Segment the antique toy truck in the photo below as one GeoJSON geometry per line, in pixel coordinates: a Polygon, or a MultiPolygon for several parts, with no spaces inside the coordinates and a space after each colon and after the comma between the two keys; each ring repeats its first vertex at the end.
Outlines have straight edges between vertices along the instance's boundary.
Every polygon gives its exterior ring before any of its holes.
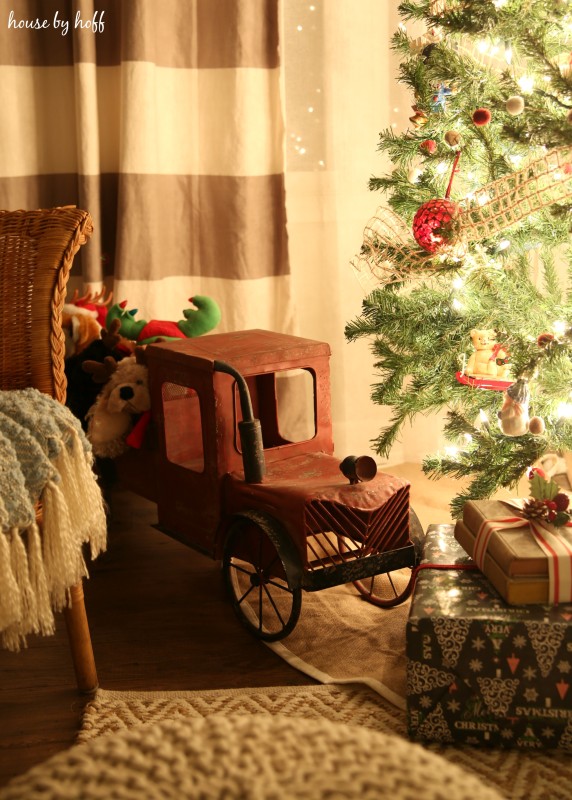
{"type": "Polygon", "coordinates": [[[291,633],[300,615],[302,593],[353,581],[363,596],[381,606],[396,605],[408,596],[411,586],[411,569],[417,562],[422,532],[409,503],[409,483],[378,471],[370,456],[337,459],[334,455],[330,401],[329,346],[323,342],[262,330],[246,330],[146,346],[143,356],[148,369],[152,419],[144,445],[116,459],[121,483],[158,504],[158,529],[222,563],[223,575],[239,618],[257,636],[270,642],[291,633]]]}

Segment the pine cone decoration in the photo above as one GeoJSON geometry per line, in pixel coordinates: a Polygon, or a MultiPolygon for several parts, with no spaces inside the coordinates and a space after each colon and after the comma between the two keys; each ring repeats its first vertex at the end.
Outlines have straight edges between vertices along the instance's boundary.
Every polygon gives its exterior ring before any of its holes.
{"type": "Polygon", "coordinates": [[[541,519],[547,517],[548,509],[544,501],[532,498],[525,500],[523,508],[524,515],[529,519],[541,519]]]}

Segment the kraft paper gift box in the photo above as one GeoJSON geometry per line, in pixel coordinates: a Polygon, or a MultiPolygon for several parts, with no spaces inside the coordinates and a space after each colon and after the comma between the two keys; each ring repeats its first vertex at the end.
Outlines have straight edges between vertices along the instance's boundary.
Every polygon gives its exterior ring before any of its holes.
{"type": "MultiPolygon", "coordinates": [[[[527,520],[523,518],[522,526],[503,528],[501,524],[490,534],[481,565],[482,570],[499,593],[509,604],[539,604],[551,602],[552,595],[549,590],[549,558],[537,542],[527,520]]],[[[475,546],[478,534],[484,522],[522,516],[516,505],[492,500],[468,501],[464,506],[462,520],[458,520],[455,526],[455,538],[470,556],[475,557],[475,546]]],[[[569,529],[558,529],[558,535],[568,542],[572,553],[572,534],[569,529]]],[[[570,596],[566,596],[565,601],[571,601],[570,596]]]]}
{"type": "MultiPolygon", "coordinates": [[[[418,576],[406,630],[407,674],[407,714],[409,735],[412,740],[500,747],[572,749],[572,604],[511,606],[504,602],[480,570],[422,569],[418,576]]],[[[422,563],[475,566],[454,537],[452,525],[431,526],[427,535],[422,563]]]]}

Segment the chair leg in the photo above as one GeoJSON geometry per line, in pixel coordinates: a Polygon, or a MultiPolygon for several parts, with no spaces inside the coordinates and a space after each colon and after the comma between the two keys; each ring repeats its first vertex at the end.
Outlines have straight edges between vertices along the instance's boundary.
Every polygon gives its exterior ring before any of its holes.
{"type": "Polygon", "coordinates": [[[71,605],[63,609],[78,688],[80,693],[85,694],[93,693],[98,687],[98,681],[94,656],[84,600],[83,586],[81,582],[70,589],[71,599],[71,605]]]}

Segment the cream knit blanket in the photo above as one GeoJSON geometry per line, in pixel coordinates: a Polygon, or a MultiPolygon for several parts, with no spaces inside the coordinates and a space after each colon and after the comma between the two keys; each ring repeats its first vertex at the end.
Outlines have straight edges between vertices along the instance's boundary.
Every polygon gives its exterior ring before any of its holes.
{"type": "Polygon", "coordinates": [[[88,574],[82,551],[84,543],[89,543],[91,559],[106,548],[106,521],[103,500],[92,469],[93,459],[91,449],[79,422],[65,406],[35,389],[0,392],[0,642],[5,649],[17,650],[26,643],[26,635],[30,633],[50,634],[54,632],[54,611],[61,610],[69,601],[69,589],[88,574]],[[35,520],[38,502],[42,510],[41,530],[35,520]]]}
{"type": "MultiPolygon", "coordinates": [[[[299,703],[299,714],[291,717],[256,714],[169,719],[153,725],[138,725],[131,729],[102,737],[59,753],[11,782],[0,791],[1,800],[101,800],[108,798],[123,800],[298,800],[503,800],[504,795],[461,767],[403,738],[351,724],[336,723],[326,719],[304,719],[304,705],[299,703]]],[[[500,764],[511,758],[500,755],[500,764]]]]}

